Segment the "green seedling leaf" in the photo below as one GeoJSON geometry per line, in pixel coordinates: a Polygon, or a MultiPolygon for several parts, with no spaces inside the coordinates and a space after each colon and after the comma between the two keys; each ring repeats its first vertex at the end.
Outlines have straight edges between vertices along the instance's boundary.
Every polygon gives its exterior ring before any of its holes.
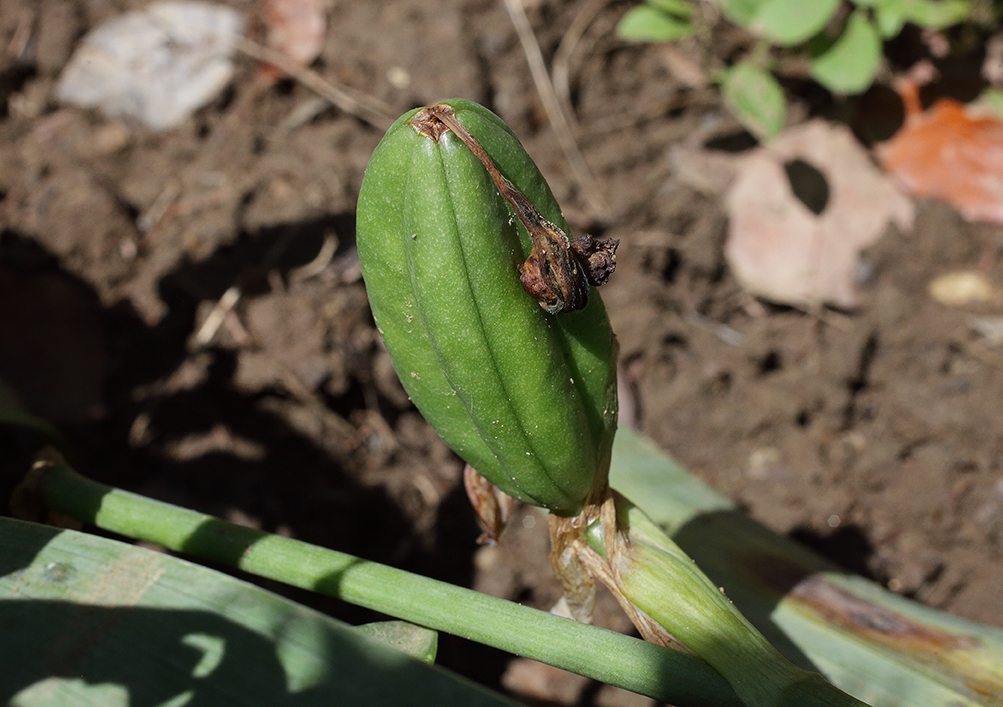
{"type": "Polygon", "coordinates": [[[737,24],[743,26],[748,26],[756,16],[760,9],[768,0],[719,0],[719,4],[726,17],[737,24]]]}
{"type": "Polygon", "coordinates": [[[617,36],[628,41],[647,42],[675,41],[692,35],[694,31],[693,25],[688,19],[670,14],[650,5],[640,5],[629,10],[618,23],[616,30],[617,36]]]}
{"type": "Polygon", "coordinates": [[[693,13],[693,5],[685,0],[646,0],[648,4],[669,14],[687,18],[691,17],[693,13]]]}
{"type": "Polygon", "coordinates": [[[774,42],[783,46],[792,46],[804,42],[822,30],[833,16],[840,4],[840,0],[768,0],[758,10],[751,25],[752,30],[759,32],[774,42]]]}
{"type": "Polygon", "coordinates": [[[725,76],[722,86],[722,90],[725,102],[744,127],[761,140],[772,138],[780,132],[786,120],[786,103],[782,89],[774,77],[765,70],[746,62],[740,62],[730,69],[725,76]]]}
{"type": "Polygon", "coordinates": [[[503,707],[512,701],[402,653],[349,626],[248,583],[171,556],[92,535],[0,518],[0,666],[0,692],[7,704],[28,707],[92,704],[112,707],[131,705],[228,705],[300,707],[465,704],[503,707]]]}
{"type": "Polygon", "coordinates": [[[971,10],[969,0],[904,0],[903,5],[905,19],[921,27],[929,29],[942,29],[962,22],[968,18],[971,10]]]}
{"type": "Polygon", "coordinates": [[[883,2],[876,7],[876,18],[877,26],[881,35],[884,39],[888,39],[897,36],[901,31],[906,21],[905,9],[903,0],[888,0],[887,2],[883,2]]]}
{"type": "Polygon", "coordinates": [[[438,642],[438,632],[404,621],[382,621],[362,625],[357,627],[358,631],[398,650],[429,664],[434,663],[437,652],[438,642]]]}
{"type": "Polygon", "coordinates": [[[882,37],[887,39],[899,35],[905,22],[911,22],[921,27],[933,29],[942,29],[966,20],[970,16],[971,8],[969,0],[867,0],[874,7],[878,27],[882,37]]]}
{"type": "Polygon", "coordinates": [[[870,87],[880,66],[882,54],[882,44],[877,30],[863,11],[857,11],[850,16],[843,34],[823,53],[812,59],[809,70],[814,79],[835,93],[846,94],[860,93],[870,87]]]}

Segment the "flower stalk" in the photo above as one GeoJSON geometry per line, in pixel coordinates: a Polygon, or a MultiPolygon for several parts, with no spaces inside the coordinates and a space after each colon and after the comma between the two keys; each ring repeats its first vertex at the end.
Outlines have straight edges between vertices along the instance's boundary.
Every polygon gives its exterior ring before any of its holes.
{"type": "Polygon", "coordinates": [[[472,640],[682,707],[741,707],[741,702],[723,678],[699,657],[669,650],[621,634],[586,625],[485,594],[293,539],[233,524],[211,516],[101,484],[78,474],[54,454],[39,462],[15,495],[16,516],[36,521],[55,515],[241,570],[251,574],[315,592],[430,628],[472,640]]]}
{"type": "Polygon", "coordinates": [[[636,506],[614,491],[613,499],[617,524],[615,532],[598,521],[589,526],[587,537],[588,547],[577,547],[592,566],[603,565],[597,574],[622,603],[628,602],[710,664],[726,678],[746,705],[753,707],[863,707],[864,703],[839,690],[820,675],[795,666],[780,654],[754,626],[737,610],[721,588],[716,587],[685,552],[636,506]]]}

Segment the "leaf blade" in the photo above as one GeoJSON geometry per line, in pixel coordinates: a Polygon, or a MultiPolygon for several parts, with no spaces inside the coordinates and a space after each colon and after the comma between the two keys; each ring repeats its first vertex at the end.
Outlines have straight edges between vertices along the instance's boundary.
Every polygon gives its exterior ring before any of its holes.
{"type": "Polygon", "coordinates": [[[863,92],[873,83],[881,63],[882,53],[882,45],[878,31],[862,11],[851,14],[843,33],[834,44],[823,53],[812,59],[809,65],[809,71],[814,79],[835,93],[852,94],[863,92]]]}
{"type": "Polygon", "coordinates": [[[629,41],[640,42],[651,42],[674,41],[693,35],[694,28],[691,22],[687,19],[669,14],[649,5],[639,5],[629,10],[621,19],[616,28],[616,33],[619,38],[629,41]]]}
{"type": "Polygon", "coordinates": [[[722,11],[728,19],[742,26],[747,26],[755,17],[761,7],[767,0],[719,0],[722,11]]]}
{"type": "Polygon", "coordinates": [[[76,704],[86,697],[135,704],[181,703],[187,693],[201,704],[290,705],[309,707],[334,704],[375,705],[451,703],[451,699],[488,706],[513,705],[509,700],[421,662],[359,633],[356,629],[248,583],[171,556],[97,536],[0,518],[0,623],[5,639],[0,644],[0,695],[17,696],[15,704],[26,707],[44,704],[76,704]]]}
{"type": "Polygon", "coordinates": [[[833,16],[839,7],[841,0],[813,0],[809,3],[802,0],[769,0],[759,8],[752,23],[752,29],[759,32],[776,43],[786,47],[802,43],[822,30],[833,16]]]}
{"type": "Polygon", "coordinates": [[[767,71],[748,62],[738,62],[726,73],[722,86],[722,92],[726,104],[744,126],[754,135],[762,141],[776,136],[782,130],[786,117],[786,103],[782,89],[774,77],[767,71]]]}

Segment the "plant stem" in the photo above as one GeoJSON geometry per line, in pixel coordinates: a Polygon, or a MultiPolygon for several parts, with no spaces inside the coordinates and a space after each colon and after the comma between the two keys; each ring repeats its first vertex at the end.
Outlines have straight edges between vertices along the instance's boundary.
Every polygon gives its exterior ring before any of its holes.
{"type": "MultiPolygon", "coordinates": [[[[610,557],[618,589],[629,600],[719,671],[730,683],[744,703],[752,707],[865,707],[864,703],[839,690],[820,675],[795,666],[782,656],[680,548],[637,507],[616,494],[616,514],[618,525],[630,537],[625,550],[610,557]]],[[[609,554],[597,522],[590,527],[588,539],[593,549],[605,558],[609,554]]]]}
{"type": "Polygon", "coordinates": [[[638,503],[644,512],[695,561],[716,587],[722,585],[740,610],[789,659],[802,667],[818,670],[838,687],[877,707],[1003,707],[1003,632],[998,627],[973,623],[897,595],[864,578],[852,574],[795,542],[761,525],[697,479],[652,442],[628,427],[617,432],[610,477],[611,486],[638,503]]]}
{"type": "Polygon", "coordinates": [[[41,465],[25,485],[32,487],[43,507],[112,532],[238,568],[249,573],[331,596],[433,629],[440,630],[683,707],[738,707],[742,704],[725,680],[703,660],[606,630],[581,624],[524,606],[307,543],[228,523],[213,517],[100,484],[83,477],[64,464],[41,465]]]}

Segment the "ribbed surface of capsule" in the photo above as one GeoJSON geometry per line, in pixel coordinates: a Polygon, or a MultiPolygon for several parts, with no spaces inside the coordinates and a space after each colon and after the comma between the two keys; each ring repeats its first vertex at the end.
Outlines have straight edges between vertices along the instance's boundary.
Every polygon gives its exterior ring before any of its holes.
{"type": "MultiPolygon", "coordinates": [[[[593,291],[584,310],[550,316],[522,289],[518,269],[533,245],[479,160],[448,130],[435,137],[420,132],[411,122],[417,111],[411,111],[393,125],[373,154],[360,193],[357,217],[358,250],[374,317],[403,385],[422,414],[461,457],[508,494],[561,515],[578,514],[598,474],[605,478],[616,421],[615,341],[600,297],[593,291]]],[[[567,225],[545,181],[512,132],[489,110],[468,101],[450,100],[458,120],[477,139],[500,170],[551,221],[566,231],[567,225]]]]}

